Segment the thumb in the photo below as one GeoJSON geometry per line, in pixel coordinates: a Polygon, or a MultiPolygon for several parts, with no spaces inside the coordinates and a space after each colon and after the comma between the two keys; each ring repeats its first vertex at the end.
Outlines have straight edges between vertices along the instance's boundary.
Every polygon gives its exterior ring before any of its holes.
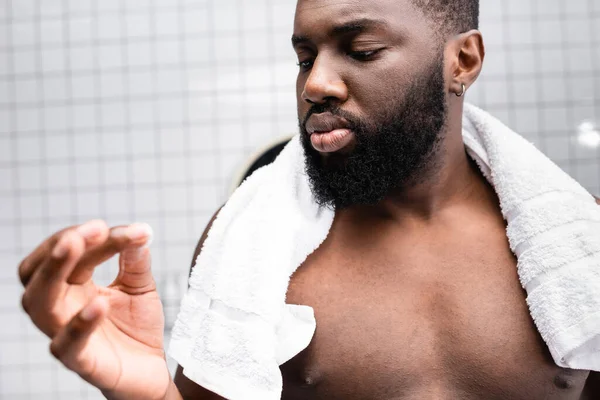
{"type": "Polygon", "coordinates": [[[150,226],[146,224],[132,224],[127,229],[127,235],[137,239],[125,247],[120,254],[119,259],[119,275],[110,287],[117,287],[122,291],[129,294],[141,294],[156,290],[155,282],[151,272],[151,259],[149,245],[152,239],[152,230],[150,226]]]}

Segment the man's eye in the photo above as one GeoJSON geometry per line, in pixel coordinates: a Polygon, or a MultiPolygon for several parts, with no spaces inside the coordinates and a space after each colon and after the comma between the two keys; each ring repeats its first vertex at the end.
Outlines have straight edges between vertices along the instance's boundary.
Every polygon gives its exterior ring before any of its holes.
{"type": "Polygon", "coordinates": [[[353,51],[349,52],[349,55],[353,58],[359,61],[368,61],[372,59],[380,50],[372,50],[370,51],[353,51]]]}
{"type": "Polygon", "coordinates": [[[301,70],[308,70],[313,67],[312,66],[314,62],[313,60],[309,60],[305,61],[300,61],[296,64],[300,67],[301,70]]]}

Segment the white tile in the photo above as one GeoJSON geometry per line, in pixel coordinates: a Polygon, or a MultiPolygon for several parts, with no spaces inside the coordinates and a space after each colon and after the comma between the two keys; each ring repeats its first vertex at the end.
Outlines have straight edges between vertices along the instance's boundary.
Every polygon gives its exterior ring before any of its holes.
{"type": "Polygon", "coordinates": [[[540,73],[543,74],[557,72],[563,72],[565,68],[566,61],[564,51],[560,48],[548,48],[540,52],[540,73]]]}
{"type": "Polygon", "coordinates": [[[148,155],[152,155],[156,154],[157,149],[155,143],[155,133],[151,130],[146,129],[142,130],[133,130],[129,132],[131,139],[132,146],[135,156],[148,155]]]}
{"type": "Polygon", "coordinates": [[[21,299],[23,291],[22,287],[19,283],[15,282],[10,284],[0,283],[0,293],[3,293],[0,297],[0,309],[8,309],[16,311],[20,309],[21,299]]]}
{"type": "Polygon", "coordinates": [[[83,99],[88,100],[92,99],[97,96],[96,90],[96,86],[93,78],[89,76],[72,76],[70,79],[70,97],[75,100],[81,100],[83,99]]]}
{"type": "Polygon", "coordinates": [[[176,10],[166,10],[160,12],[156,14],[156,29],[155,33],[159,36],[168,36],[170,37],[179,35],[181,27],[181,22],[179,12],[176,10]]]}
{"type": "Polygon", "coordinates": [[[571,128],[569,120],[567,113],[566,108],[562,107],[549,107],[542,110],[542,131],[547,132],[560,132],[564,133],[569,132],[571,128]]]}
{"type": "Polygon", "coordinates": [[[26,80],[20,80],[16,83],[15,98],[15,102],[20,103],[32,103],[38,101],[40,96],[39,89],[39,82],[32,79],[26,80]]]}
{"type": "Polygon", "coordinates": [[[561,79],[551,78],[540,78],[541,90],[541,94],[543,101],[550,102],[559,102],[563,101],[566,97],[567,91],[567,82],[561,79]]]}
{"type": "Polygon", "coordinates": [[[38,161],[41,159],[42,155],[41,141],[37,137],[27,136],[17,136],[16,140],[17,148],[17,152],[16,156],[19,161],[38,161]]]}
{"type": "Polygon", "coordinates": [[[106,40],[116,39],[120,39],[125,36],[123,30],[123,24],[120,16],[116,15],[102,15],[97,17],[96,23],[97,23],[96,35],[96,39],[101,41],[106,40]]]}
{"type": "Polygon", "coordinates": [[[215,50],[213,41],[211,41],[209,37],[195,37],[185,40],[187,41],[183,44],[184,48],[185,60],[188,64],[197,65],[207,65],[212,62],[213,54],[215,50]]]}
{"type": "Polygon", "coordinates": [[[155,123],[158,119],[158,115],[156,115],[156,109],[154,105],[154,101],[150,100],[146,100],[142,101],[141,100],[134,103],[130,104],[127,110],[125,111],[129,113],[130,122],[133,124],[151,124],[155,123]]]}
{"type": "Polygon", "coordinates": [[[156,184],[157,180],[157,170],[158,163],[156,159],[150,158],[142,158],[138,159],[134,159],[132,167],[133,169],[133,181],[137,184],[156,184]]]}
{"type": "Polygon", "coordinates": [[[41,169],[37,166],[20,166],[18,170],[17,179],[17,187],[22,190],[40,190],[42,186],[41,179],[41,169]]]}
{"type": "Polygon", "coordinates": [[[125,190],[106,190],[106,202],[105,206],[107,213],[109,217],[117,215],[121,216],[131,214],[130,206],[130,192],[125,190]]]}
{"type": "Polygon", "coordinates": [[[55,134],[49,135],[46,138],[45,158],[49,160],[65,160],[71,156],[70,149],[70,136],[63,134],[55,134]]]}
{"type": "Polygon", "coordinates": [[[121,102],[103,102],[100,106],[101,119],[98,122],[100,126],[105,127],[120,127],[124,126],[126,118],[126,112],[125,105],[121,102]]]}
{"type": "Polygon", "coordinates": [[[83,128],[88,128],[93,127],[97,124],[96,115],[95,105],[89,104],[76,104],[71,107],[70,111],[73,113],[72,120],[72,127],[76,130],[83,128]]]}
{"type": "Polygon", "coordinates": [[[157,42],[155,46],[157,57],[157,63],[160,65],[172,65],[181,63],[181,51],[182,43],[177,39],[173,40],[162,40],[157,42]]]}
{"type": "Polygon", "coordinates": [[[63,6],[63,2],[57,2],[51,1],[49,2],[43,2],[37,3],[38,7],[37,9],[41,16],[54,17],[59,17],[65,14],[67,11],[63,6]]]}
{"type": "Polygon", "coordinates": [[[530,108],[522,109],[518,108],[514,110],[515,118],[515,129],[520,133],[536,133],[540,131],[539,122],[539,110],[535,109],[528,109],[530,108]]]}
{"type": "Polygon", "coordinates": [[[100,67],[101,68],[109,68],[122,67],[126,61],[123,57],[123,53],[122,49],[120,45],[110,44],[100,44],[96,50],[97,51],[100,67]]]}
{"type": "Polygon", "coordinates": [[[12,33],[13,46],[17,47],[28,46],[33,46],[37,43],[37,38],[36,25],[31,23],[28,21],[21,22],[13,21],[10,26],[12,33]]]}
{"type": "MultiPolygon", "coordinates": [[[[593,187],[598,187],[600,184],[600,165],[596,162],[590,162],[588,163],[582,163],[577,165],[576,172],[576,178],[579,183],[583,186],[589,190],[593,187]]],[[[590,158],[593,159],[598,157],[598,152],[594,151],[595,154],[590,154],[590,158]]]]}
{"type": "MultiPolygon", "coordinates": [[[[203,121],[204,123],[215,118],[215,114],[217,107],[215,99],[211,97],[207,96],[195,96],[190,98],[186,105],[188,109],[187,114],[191,121],[203,121]]],[[[193,130],[197,126],[202,124],[196,123],[193,124],[193,130]]]]}
{"type": "Polygon", "coordinates": [[[293,28],[293,24],[295,11],[295,2],[291,1],[283,1],[281,2],[273,2],[269,5],[271,6],[269,10],[271,14],[270,18],[270,22],[272,27],[283,31],[287,30],[291,32],[293,28]]]}
{"type": "Polygon", "coordinates": [[[191,156],[191,165],[193,180],[196,182],[205,182],[214,181],[217,175],[216,170],[217,160],[215,155],[207,154],[200,154],[202,155],[191,156]]]}
{"type": "Polygon", "coordinates": [[[269,58],[269,54],[270,38],[266,32],[262,32],[249,32],[243,35],[243,45],[243,51],[242,55],[244,59],[251,60],[255,62],[258,60],[265,60],[269,58]]]}
{"type": "Polygon", "coordinates": [[[208,32],[209,23],[209,14],[205,8],[198,9],[190,9],[185,11],[184,18],[184,25],[185,33],[189,35],[196,35],[200,33],[204,33],[208,32]]]}
{"type": "Polygon", "coordinates": [[[534,14],[534,0],[507,0],[507,15],[510,17],[516,16],[521,17],[525,17],[530,16],[534,14]]]}
{"type": "Polygon", "coordinates": [[[132,96],[141,95],[147,96],[153,94],[154,74],[150,71],[140,71],[131,74],[126,81],[128,94],[132,96]]]}
{"type": "Polygon", "coordinates": [[[188,200],[188,195],[189,195],[187,186],[180,186],[170,187],[167,189],[165,189],[165,202],[164,206],[165,211],[169,216],[169,213],[178,213],[187,212],[191,209],[191,205],[188,200]]]}
{"type": "Polygon", "coordinates": [[[46,213],[46,208],[45,210],[46,203],[44,198],[40,195],[22,195],[19,200],[19,205],[20,213],[19,217],[22,219],[40,219],[44,217],[46,213]]]}
{"type": "Polygon", "coordinates": [[[196,185],[193,187],[194,209],[196,210],[203,211],[209,213],[213,213],[220,207],[224,204],[224,199],[220,191],[221,188],[216,185],[213,184],[209,185],[196,185]]]}
{"type": "Polygon", "coordinates": [[[67,187],[71,185],[71,177],[73,165],[63,164],[51,164],[46,167],[46,177],[48,186],[51,190],[55,190],[57,188],[63,188],[67,187]]]}
{"type": "Polygon", "coordinates": [[[153,79],[158,93],[183,93],[186,89],[188,79],[181,70],[158,70],[156,76],[148,76],[149,81],[145,84],[148,88],[152,88],[153,79]]]}
{"type": "Polygon", "coordinates": [[[53,48],[43,47],[41,50],[42,70],[45,72],[61,72],[66,70],[66,61],[65,50],[61,48],[53,48]]]}
{"type": "MultiPolygon", "coordinates": [[[[11,126],[12,120],[12,113],[9,113],[9,110],[3,109],[5,110],[0,110],[0,140],[6,140],[12,132],[11,126]]],[[[8,150],[5,146],[4,148],[0,148],[0,160],[6,160],[5,155],[8,150]]]]}
{"type": "Polygon", "coordinates": [[[186,132],[182,129],[176,128],[174,129],[162,130],[160,134],[160,150],[162,153],[173,154],[173,153],[182,155],[186,150],[186,132]]]}
{"type": "Polygon", "coordinates": [[[104,170],[103,174],[104,178],[104,182],[108,185],[124,185],[129,183],[130,175],[129,177],[130,171],[129,172],[130,167],[127,161],[115,160],[104,163],[104,170]]]}
{"type": "Polygon", "coordinates": [[[160,206],[159,197],[161,194],[160,190],[156,188],[150,189],[136,189],[135,196],[135,211],[137,215],[144,214],[156,214],[161,211],[160,206]]]}
{"type": "MultiPolygon", "coordinates": [[[[97,56],[94,49],[88,45],[74,48],[72,48],[69,53],[70,55],[70,68],[74,71],[92,71],[95,67],[95,59],[97,56]]],[[[88,81],[93,82],[93,76],[88,76],[84,78],[88,80],[88,81]]]]}
{"type": "Polygon", "coordinates": [[[52,218],[65,218],[66,221],[72,214],[74,209],[77,205],[73,203],[73,197],[70,192],[62,190],[63,191],[51,191],[48,195],[48,206],[49,216],[52,218]]]}
{"type": "Polygon", "coordinates": [[[178,183],[182,183],[182,184],[186,182],[186,167],[184,159],[181,157],[165,157],[161,159],[161,163],[160,178],[162,182],[171,184],[178,183]]]}
{"type": "Polygon", "coordinates": [[[126,49],[127,53],[127,63],[130,67],[141,66],[150,66],[154,64],[153,51],[151,43],[147,42],[137,42],[129,44],[126,49]]]}
{"type": "MultiPolygon", "coordinates": [[[[8,135],[4,136],[2,130],[0,130],[0,163],[3,164],[10,162],[14,158],[17,156],[13,154],[13,141],[8,135]]],[[[0,113],[0,119],[4,116],[0,113]]],[[[0,187],[7,187],[3,185],[0,185],[0,187]]]]}
{"type": "Polygon", "coordinates": [[[59,46],[63,44],[65,40],[65,35],[66,31],[64,21],[60,19],[56,19],[42,18],[40,22],[40,38],[42,44],[51,44],[54,46],[59,46]]]}
{"type": "Polygon", "coordinates": [[[79,163],[74,169],[75,181],[75,185],[79,188],[84,188],[97,187],[101,184],[100,179],[100,174],[101,169],[99,163],[95,162],[87,162],[83,163],[79,163]]]}
{"type": "Polygon", "coordinates": [[[20,74],[32,74],[37,72],[37,66],[36,53],[32,50],[20,50],[14,52],[12,56],[13,65],[15,73],[20,74]]]}
{"type": "Polygon", "coordinates": [[[73,14],[80,14],[89,13],[93,12],[93,0],[68,0],[68,6],[69,12],[73,14]]]}
{"type": "MultiPolygon", "coordinates": [[[[244,125],[240,122],[233,122],[231,123],[221,123],[217,130],[217,144],[220,149],[228,149],[226,150],[235,149],[242,149],[247,147],[246,139],[248,136],[245,131],[244,125]]],[[[226,154],[220,154],[223,156],[226,154]]]]}
{"type": "MultiPolygon", "coordinates": [[[[50,233],[47,228],[37,223],[26,223],[21,226],[20,231],[20,242],[22,247],[28,249],[28,252],[35,248],[45,240],[46,240],[50,233]]],[[[20,297],[19,297],[16,304],[20,307],[20,297]]]]}
{"type": "Polygon", "coordinates": [[[237,5],[237,0],[222,0],[218,2],[214,2],[212,7],[213,15],[213,19],[212,17],[215,32],[229,32],[238,30],[239,11],[237,5]]]}
{"type": "MultiPolygon", "coordinates": [[[[82,17],[78,16],[77,18],[70,18],[68,22],[69,24],[69,38],[72,43],[83,43],[87,45],[90,45],[93,39],[92,37],[92,33],[95,28],[96,20],[89,17],[82,17]]],[[[81,1],[80,3],[85,5],[85,1],[81,1]]]]}
{"type": "Polygon", "coordinates": [[[153,32],[152,31],[150,21],[151,23],[150,14],[141,14],[137,13],[135,14],[129,13],[124,17],[126,18],[127,36],[134,38],[139,38],[152,36],[153,32]]]}
{"type": "Polygon", "coordinates": [[[3,398],[9,398],[14,399],[16,394],[28,393],[29,389],[26,383],[26,378],[25,371],[21,369],[14,369],[2,368],[2,372],[0,375],[0,396],[3,398]]]}
{"type": "Polygon", "coordinates": [[[67,81],[62,77],[53,77],[45,77],[42,81],[43,90],[44,96],[44,100],[50,102],[60,100],[58,101],[63,101],[68,98],[67,89],[67,81]]]}
{"type": "Polygon", "coordinates": [[[273,66],[266,64],[261,65],[257,65],[253,68],[249,69],[245,69],[244,74],[244,82],[246,89],[263,89],[268,88],[272,86],[274,82],[274,72],[275,70],[273,66]]]}
{"type": "Polygon", "coordinates": [[[561,23],[559,19],[543,18],[539,18],[537,24],[537,38],[540,43],[545,44],[554,44],[559,45],[563,39],[562,34],[562,28],[561,23]]]}
{"type": "Polygon", "coordinates": [[[79,192],[81,193],[77,193],[77,207],[79,216],[83,217],[84,220],[90,219],[94,219],[99,217],[101,213],[100,194],[96,192],[89,192],[83,193],[79,192]]]}
{"type": "Polygon", "coordinates": [[[215,55],[214,60],[216,64],[221,65],[234,65],[240,61],[236,61],[240,58],[240,51],[241,39],[240,35],[234,34],[228,34],[215,37],[215,55]]]}
{"type": "Polygon", "coordinates": [[[187,217],[167,217],[164,224],[165,226],[164,237],[170,242],[174,242],[185,241],[189,239],[190,235],[188,229],[188,221],[187,217]]]}
{"type": "Polygon", "coordinates": [[[158,103],[158,121],[165,124],[181,124],[184,119],[183,114],[185,105],[183,99],[169,98],[159,99],[157,103],[158,103]]]}
{"type": "Polygon", "coordinates": [[[24,1],[12,2],[10,8],[11,16],[16,19],[24,19],[22,18],[32,19],[33,13],[36,7],[36,4],[34,0],[22,0],[24,1]]]}
{"type": "Polygon", "coordinates": [[[110,157],[113,156],[123,156],[127,154],[127,149],[126,134],[118,132],[116,133],[111,133],[105,132],[102,137],[101,155],[110,157]]]}
{"type": "MultiPolygon", "coordinates": [[[[0,247],[1,249],[9,251],[14,251],[17,246],[16,234],[17,230],[15,226],[4,225],[6,226],[0,226],[0,238],[2,241],[0,247]]],[[[3,215],[3,218],[12,219],[16,217],[15,213],[8,215],[3,215]]],[[[13,272],[14,277],[15,272],[13,272]]],[[[16,266],[15,269],[16,272],[16,266]]]]}
{"type": "Polygon", "coordinates": [[[122,74],[118,73],[105,73],[100,75],[100,95],[102,99],[110,98],[115,97],[119,97],[123,96],[125,92],[125,88],[123,84],[124,78],[122,74]]]}
{"type": "Polygon", "coordinates": [[[591,49],[589,48],[577,48],[573,47],[569,48],[566,54],[567,67],[569,72],[587,72],[589,73],[595,71],[595,66],[593,65],[591,49]]]}

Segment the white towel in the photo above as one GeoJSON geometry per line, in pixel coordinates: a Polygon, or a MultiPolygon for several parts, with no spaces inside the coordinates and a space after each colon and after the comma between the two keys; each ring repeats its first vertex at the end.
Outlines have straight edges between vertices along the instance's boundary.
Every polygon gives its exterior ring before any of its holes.
{"type": "MultiPolygon", "coordinates": [[[[227,399],[236,400],[248,399],[277,400],[281,398],[282,380],[279,366],[306,348],[312,339],[316,325],[312,307],[286,304],[285,299],[290,277],[309,255],[326,239],[334,217],[334,211],[318,206],[313,198],[304,168],[303,148],[297,135],[270,166],[262,168],[242,184],[219,214],[210,231],[190,280],[190,288],[183,300],[181,310],[173,331],[170,353],[184,369],[184,374],[193,381],[227,399]]],[[[491,116],[471,105],[465,105],[463,139],[468,153],[477,163],[498,194],[502,212],[508,223],[507,234],[512,250],[518,258],[518,273],[526,292],[531,314],[557,365],[568,368],[600,371],[600,209],[591,195],[532,145],[491,116]]]]}

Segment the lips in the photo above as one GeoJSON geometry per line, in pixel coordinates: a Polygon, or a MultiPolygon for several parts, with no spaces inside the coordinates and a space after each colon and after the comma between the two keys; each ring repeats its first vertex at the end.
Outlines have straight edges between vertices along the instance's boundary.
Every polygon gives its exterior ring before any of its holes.
{"type": "Polygon", "coordinates": [[[332,153],[342,149],[351,143],[355,136],[348,123],[345,119],[335,116],[330,113],[323,113],[321,114],[313,114],[308,120],[306,124],[306,130],[310,136],[312,146],[316,150],[323,153],[332,153]]]}

